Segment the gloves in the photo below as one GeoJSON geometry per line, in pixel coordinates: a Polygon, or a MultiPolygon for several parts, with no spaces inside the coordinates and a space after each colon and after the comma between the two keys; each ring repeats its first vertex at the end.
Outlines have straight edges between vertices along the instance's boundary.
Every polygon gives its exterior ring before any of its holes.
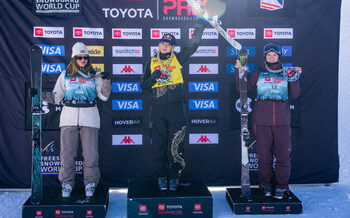
{"type": "Polygon", "coordinates": [[[156,82],[156,79],[160,78],[161,74],[161,71],[159,70],[155,70],[151,75],[151,80],[155,82],[156,82]]]}
{"type": "Polygon", "coordinates": [[[106,72],[101,72],[101,78],[104,79],[109,80],[110,78],[110,73],[106,72]]]}
{"type": "Polygon", "coordinates": [[[33,97],[38,94],[38,90],[34,88],[29,88],[28,91],[28,95],[29,97],[33,97]]]}

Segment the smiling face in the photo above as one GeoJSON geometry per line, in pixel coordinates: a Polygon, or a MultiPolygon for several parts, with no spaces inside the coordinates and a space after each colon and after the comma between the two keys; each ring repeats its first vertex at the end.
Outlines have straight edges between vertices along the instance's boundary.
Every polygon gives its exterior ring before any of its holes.
{"type": "Polygon", "coordinates": [[[84,68],[88,62],[89,56],[87,55],[77,55],[76,58],[76,62],[79,67],[84,68]]]}
{"type": "Polygon", "coordinates": [[[160,41],[159,46],[160,53],[165,54],[171,52],[173,47],[175,47],[166,42],[161,42],[160,41]]]}
{"type": "Polygon", "coordinates": [[[279,58],[278,54],[272,51],[270,53],[269,51],[266,55],[266,61],[269,63],[275,63],[277,62],[279,58]]]}

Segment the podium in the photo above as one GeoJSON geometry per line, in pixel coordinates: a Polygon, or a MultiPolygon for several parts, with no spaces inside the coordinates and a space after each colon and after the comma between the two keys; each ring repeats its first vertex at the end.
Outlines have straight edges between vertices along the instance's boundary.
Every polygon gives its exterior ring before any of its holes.
{"type": "Polygon", "coordinates": [[[60,187],[44,187],[43,192],[43,198],[41,204],[31,204],[31,197],[25,202],[22,208],[22,218],[44,218],[48,217],[53,218],[61,218],[65,217],[74,218],[104,218],[106,214],[109,200],[109,188],[97,186],[93,197],[86,197],[84,187],[79,187],[73,188],[70,198],[62,198],[61,189],[60,187]]]}
{"type": "Polygon", "coordinates": [[[232,210],[236,214],[245,214],[243,215],[250,214],[298,214],[302,213],[302,202],[290,191],[288,195],[283,198],[282,200],[278,200],[271,197],[265,197],[262,192],[259,188],[251,188],[251,194],[250,199],[246,199],[241,196],[241,188],[228,188],[226,191],[226,198],[232,210]]]}
{"type": "Polygon", "coordinates": [[[167,217],[176,215],[180,215],[183,217],[212,217],[213,211],[213,201],[212,196],[207,187],[201,179],[180,179],[180,184],[177,191],[159,191],[157,180],[143,179],[131,179],[128,184],[127,205],[127,217],[167,217]]]}

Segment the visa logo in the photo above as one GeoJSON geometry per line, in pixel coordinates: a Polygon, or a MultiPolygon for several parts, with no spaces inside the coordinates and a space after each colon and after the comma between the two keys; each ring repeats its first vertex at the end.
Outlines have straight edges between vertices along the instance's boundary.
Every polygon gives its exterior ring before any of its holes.
{"type": "Polygon", "coordinates": [[[218,82],[189,82],[189,92],[218,92],[218,82]]]}
{"type": "Polygon", "coordinates": [[[39,46],[42,50],[43,57],[44,56],[65,56],[65,51],[64,46],[45,45],[36,45],[39,46]]]}
{"type": "MultiPolygon", "coordinates": [[[[240,51],[231,46],[228,46],[227,49],[227,57],[237,57],[239,52],[240,51]]],[[[253,46],[243,46],[242,48],[247,50],[248,52],[248,56],[251,57],[255,56],[255,47],[253,46]]]]}
{"type": "Polygon", "coordinates": [[[112,109],[115,110],[142,110],[142,100],[113,100],[112,103],[112,109]]]}
{"type": "Polygon", "coordinates": [[[61,73],[65,68],[65,64],[63,63],[43,63],[42,66],[42,73],[61,73]]]}
{"type": "Polygon", "coordinates": [[[218,110],[218,99],[190,99],[189,102],[189,109],[192,110],[218,110]]]}
{"type": "Polygon", "coordinates": [[[112,85],[112,92],[115,93],[141,93],[142,91],[141,87],[140,87],[139,83],[135,82],[113,82],[112,85]]]}
{"type": "MultiPolygon", "coordinates": [[[[227,64],[226,67],[226,73],[229,74],[234,74],[236,73],[236,69],[235,64],[227,64]]],[[[255,69],[255,64],[249,64],[247,65],[248,69],[248,74],[254,71],[255,69]]]]}

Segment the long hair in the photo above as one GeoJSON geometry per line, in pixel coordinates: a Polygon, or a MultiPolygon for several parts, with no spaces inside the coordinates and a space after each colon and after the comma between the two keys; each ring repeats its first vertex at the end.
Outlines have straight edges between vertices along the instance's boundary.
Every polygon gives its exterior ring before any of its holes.
{"type": "MultiPolygon", "coordinates": [[[[76,56],[74,56],[71,60],[66,69],[67,74],[71,76],[75,75],[78,71],[79,67],[76,62],[76,56]]],[[[90,56],[88,56],[88,61],[83,70],[85,74],[86,73],[92,71],[93,69],[91,62],[90,56]]]]}

